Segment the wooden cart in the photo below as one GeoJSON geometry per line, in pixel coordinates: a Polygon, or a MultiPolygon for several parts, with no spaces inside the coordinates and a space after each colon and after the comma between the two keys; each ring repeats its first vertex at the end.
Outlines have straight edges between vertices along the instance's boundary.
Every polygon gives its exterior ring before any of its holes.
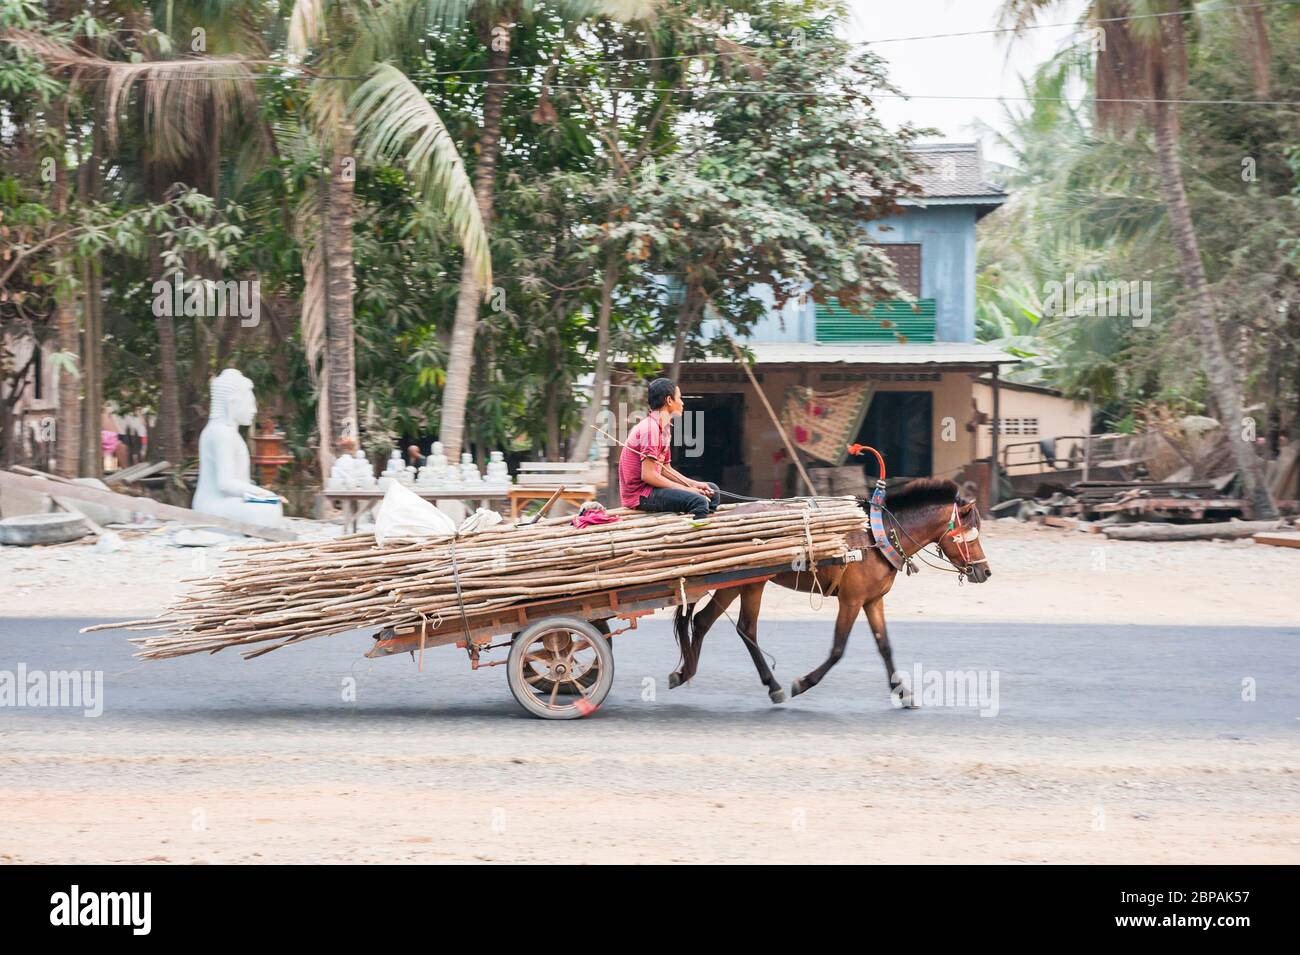
{"type": "MultiPolygon", "coordinates": [[[[528,713],[543,719],[576,719],[593,713],[606,698],[613,684],[614,664],[611,638],[636,627],[639,619],[658,609],[696,602],[712,591],[768,580],[792,569],[788,563],[776,566],[735,570],[517,604],[509,608],[464,615],[454,614],[420,625],[387,628],[374,635],[375,644],[365,656],[375,658],[404,653],[422,653],[425,648],[453,645],[466,650],[472,669],[506,665],[509,690],[528,713]],[[484,662],[481,658],[486,651],[508,649],[507,658],[484,662]],[[626,625],[611,631],[609,621],[616,617],[626,625]]],[[[819,562],[823,565],[861,560],[861,549],[819,562]]]]}

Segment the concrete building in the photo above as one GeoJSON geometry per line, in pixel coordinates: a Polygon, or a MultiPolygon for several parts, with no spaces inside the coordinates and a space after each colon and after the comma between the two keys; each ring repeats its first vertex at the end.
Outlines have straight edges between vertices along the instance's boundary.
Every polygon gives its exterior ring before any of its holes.
{"type": "MultiPolygon", "coordinates": [[[[1002,471],[1010,475],[1042,473],[1053,469],[1052,461],[1081,463],[1084,452],[1085,436],[1091,432],[1091,408],[1087,403],[1065,397],[1061,392],[1043,386],[1004,380],[999,383],[999,464],[1002,471]]],[[[986,419],[978,428],[975,454],[976,458],[988,458],[992,451],[993,382],[982,377],[974,382],[976,407],[986,419]]]]}

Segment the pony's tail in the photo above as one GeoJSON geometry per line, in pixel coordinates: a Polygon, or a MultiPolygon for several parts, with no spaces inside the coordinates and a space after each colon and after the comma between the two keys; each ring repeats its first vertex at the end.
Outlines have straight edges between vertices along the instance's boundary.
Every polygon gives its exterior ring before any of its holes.
{"type": "Polygon", "coordinates": [[[680,652],[680,662],[679,669],[688,663],[694,665],[691,659],[692,649],[691,635],[695,603],[678,605],[676,609],[674,619],[674,634],[678,643],[680,652]]]}

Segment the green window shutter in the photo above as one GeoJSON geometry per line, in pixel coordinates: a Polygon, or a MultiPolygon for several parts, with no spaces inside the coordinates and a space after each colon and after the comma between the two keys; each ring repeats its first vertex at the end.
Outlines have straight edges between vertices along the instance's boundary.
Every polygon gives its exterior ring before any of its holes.
{"type": "Polygon", "coordinates": [[[833,300],[815,306],[816,342],[934,343],[935,339],[936,306],[934,299],[919,299],[915,302],[891,301],[878,303],[865,315],[851,311],[833,300]]]}

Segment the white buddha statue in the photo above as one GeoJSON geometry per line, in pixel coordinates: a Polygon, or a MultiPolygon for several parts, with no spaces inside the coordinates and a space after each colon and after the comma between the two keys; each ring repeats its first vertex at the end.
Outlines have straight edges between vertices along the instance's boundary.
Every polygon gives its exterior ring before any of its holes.
{"type": "Polygon", "coordinates": [[[223,371],[211,381],[209,419],[199,438],[199,478],[191,508],[197,512],[262,526],[279,526],[283,521],[283,510],[278,495],[251,483],[250,451],[238,428],[252,425],[257,411],[252,382],[234,368],[223,371]]]}

